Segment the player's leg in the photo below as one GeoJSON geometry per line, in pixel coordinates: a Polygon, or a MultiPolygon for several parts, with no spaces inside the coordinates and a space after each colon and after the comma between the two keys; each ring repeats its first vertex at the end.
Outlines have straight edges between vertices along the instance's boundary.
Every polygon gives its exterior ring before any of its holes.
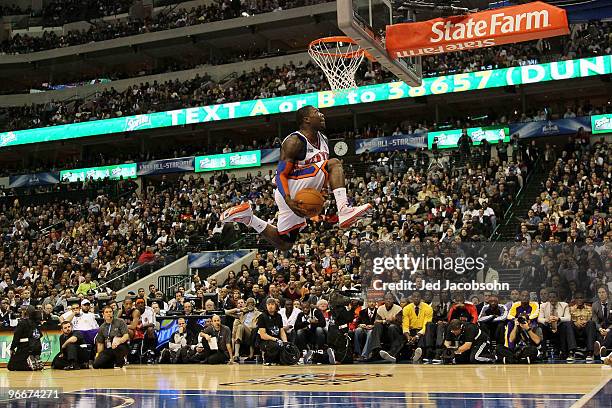
{"type": "Polygon", "coordinates": [[[371,209],[371,204],[366,204],[355,207],[350,207],[348,204],[347,192],[346,192],[344,171],[340,160],[336,159],[329,159],[325,165],[326,170],[329,175],[328,183],[333,192],[336,201],[340,227],[343,228],[347,228],[356,222],[357,220],[371,209]]]}
{"type": "MultiPolygon", "coordinates": [[[[229,209],[224,212],[221,217],[221,221],[225,223],[230,222],[239,222],[253,228],[259,234],[276,248],[282,250],[288,250],[292,248],[294,243],[297,238],[297,234],[287,234],[293,231],[292,224],[288,226],[289,231],[284,234],[279,233],[278,229],[255,215],[253,213],[250,203],[246,202],[229,209]]],[[[282,211],[279,215],[279,226],[282,227],[281,222],[281,217],[283,213],[283,208],[279,207],[282,211]]],[[[302,219],[295,225],[303,226],[302,219]]],[[[288,211],[296,217],[291,210],[288,211]]]]}

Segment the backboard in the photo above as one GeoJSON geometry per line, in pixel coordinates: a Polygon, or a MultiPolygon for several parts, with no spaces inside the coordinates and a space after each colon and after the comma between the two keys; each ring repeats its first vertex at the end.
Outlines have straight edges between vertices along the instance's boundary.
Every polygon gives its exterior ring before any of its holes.
{"type": "Polygon", "coordinates": [[[385,38],[386,26],[395,23],[393,15],[393,6],[390,0],[337,0],[337,8],[338,26],[345,34],[353,39],[357,44],[371,55],[384,67],[410,86],[420,86],[422,81],[421,58],[415,57],[392,59],[386,51],[385,38]]]}

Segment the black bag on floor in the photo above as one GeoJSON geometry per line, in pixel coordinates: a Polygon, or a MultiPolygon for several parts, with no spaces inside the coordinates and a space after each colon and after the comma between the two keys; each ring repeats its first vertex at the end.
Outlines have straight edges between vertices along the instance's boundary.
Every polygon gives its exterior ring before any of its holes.
{"type": "Polygon", "coordinates": [[[301,356],[301,353],[297,346],[291,343],[284,343],[280,351],[279,363],[282,365],[293,365],[297,364],[301,356]]]}

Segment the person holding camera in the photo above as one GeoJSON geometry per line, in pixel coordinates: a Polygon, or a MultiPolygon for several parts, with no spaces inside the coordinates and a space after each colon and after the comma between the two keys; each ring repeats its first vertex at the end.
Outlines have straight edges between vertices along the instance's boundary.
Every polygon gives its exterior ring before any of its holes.
{"type": "Polygon", "coordinates": [[[287,337],[283,327],[283,323],[282,318],[278,312],[278,308],[277,301],[273,298],[266,299],[266,310],[259,316],[257,324],[260,340],[260,347],[263,353],[264,365],[277,365],[280,361],[281,348],[287,341],[287,337]]]}
{"type": "Polygon", "coordinates": [[[487,363],[495,361],[495,357],[491,352],[489,338],[476,324],[461,321],[457,319],[454,319],[449,322],[445,336],[444,345],[445,349],[442,354],[442,360],[446,363],[487,363]]]}
{"type": "Polygon", "coordinates": [[[53,369],[74,370],[78,370],[82,368],[88,368],[89,352],[83,336],[80,332],[73,330],[72,322],[64,321],[61,326],[62,333],[60,336],[60,351],[53,360],[52,365],[53,369]]]}
{"type": "Polygon", "coordinates": [[[125,359],[129,352],[127,343],[130,338],[128,331],[128,327],[125,322],[121,319],[113,317],[113,309],[107,305],[103,310],[104,323],[100,327],[96,339],[97,353],[93,364],[93,368],[114,368],[112,367],[122,368],[125,364],[125,359]]]}
{"type": "Polygon", "coordinates": [[[33,306],[28,306],[22,309],[22,317],[15,329],[12,342],[10,346],[10,357],[7,366],[8,371],[38,371],[43,369],[44,365],[40,358],[42,350],[42,344],[41,342],[42,332],[40,328],[41,320],[41,312],[36,310],[33,306]]]}
{"type": "Polygon", "coordinates": [[[537,326],[534,321],[530,321],[527,313],[523,313],[516,317],[516,323],[510,332],[507,345],[499,348],[498,357],[504,364],[515,363],[530,364],[536,360],[540,355],[541,344],[543,337],[541,328],[537,326]]]}

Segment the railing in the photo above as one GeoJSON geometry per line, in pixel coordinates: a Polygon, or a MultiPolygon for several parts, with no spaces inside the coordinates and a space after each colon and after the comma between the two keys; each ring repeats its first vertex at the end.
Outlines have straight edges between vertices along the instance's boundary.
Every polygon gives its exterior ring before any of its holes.
{"type": "Polygon", "coordinates": [[[158,279],[158,289],[163,292],[166,298],[169,299],[174,298],[178,288],[181,287],[187,288],[191,283],[191,275],[170,275],[168,276],[160,276],[158,279]]]}
{"type": "Polygon", "coordinates": [[[498,230],[503,226],[508,225],[512,219],[514,208],[521,203],[524,196],[523,192],[527,187],[533,176],[540,167],[541,163],[541,155],[535,162],[533,167],[526,177],[522,185],[516,194],[514,199],[510,205],[503,215],[502,222],[499,222],[489,238],[490,241],[497,240],[500,235],[496,235],[498,230]]]}
{"type": "Polygon", "coordinates": [[[105,282],[100,284],[99,289],[104,290],[110,289],[112,291],[117,291],[128,285],[169,264],[173,262],[186,254],[185,247],[177,244],[168,247],[160,254],[162,258],[146,264],[137,264],[133,263],[107,277],[105,282]]]}

